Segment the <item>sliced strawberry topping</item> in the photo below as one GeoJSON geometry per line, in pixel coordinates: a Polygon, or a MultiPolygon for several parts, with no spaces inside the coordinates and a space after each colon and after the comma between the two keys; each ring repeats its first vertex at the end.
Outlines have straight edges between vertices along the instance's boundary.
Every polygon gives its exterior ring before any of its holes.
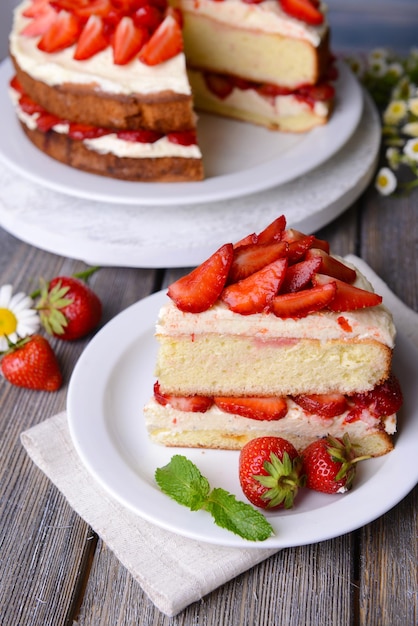
{"type": "Polygon", "coordinates": [[[370,412],[379,417],[389,416],[397,412],[403,404],[403,394],[397,377],[392,373],[389,378],[381,384],[375,387],[372,391],[360,394],[355,394],[349,397],[359,407],[363,407],[368,408],[370,412]]]}
{"type": "Polygon", "coordinates": [[[257,420],[265,420],[269,421],[282,419],[287,413],[288,409],[286,399],[281,397],[215,397],[214,402],[217,407],[226,412],[257,420]]]}
{"type": "Polygon", "coordinates": [[[32,0],[31,4],[22,12],[22,16],[29,18],[36,18],[48,12],[52,9],[51,5],[49,4],[49,0],[32,0]]]}
{"type": "Polygon", "coordinates": [[[48,29],[43,35],[38,43],[38,48],[45,52],[51,53],[60,51],[75,44],[79,36],[81,29],[81,23],[73,14],[62,10],[57,16],[48,29]]]}
{"type": "Polygon", "coordinates": [[[247,277],[263,268],[265,266],[287,255],[288,245],[284,242],[275,242],[265,244],[251,243],[247,245],[242,245],[235,249],[233,262],[231,268],[228,280],[230,283],[234,283],[247,277]]]}
{"type": "Polygon", "coordinates": [[[21,34],[30,37],[36,37],[44,35],[51,27],[57,18],[57,12],[48,4],[43,10],[36,14],[32,20],[22,30],[21,34]]]}
{"type": "Polygon", "coordinates": [[[61,122],[62,120],[56,116],[45,111],[41,112],[36,120],[36,124],[38,129],[43,132],[47,132],[57,124],[61,122]]]}
{"type": "Polygon", "coordinates": [[[183,51],[183,41],[181,29],[177,21],[169,14],[155,31],[147,43],[143,47],[139,56],[140,61],[145,64],[153,66],[168,60],[183,51]]]}
{"type": "Polygon", "coordinates": [[[21,95],[25,94],[23,88],[16,75],[10,80],[10,87],[16,91],[21,95]]]}
{"type": "Polygon", "coordinates": [[[71,122],[69,128],[68,135],[73,139],[80,140],[97,138],[113,132],[108,129],[94,126],[71,122]]]}
{"type": "Polygon", "coordinates": [[[154,143],[160,139],[163,135],[155,131],[144,129],[139,129],[137,130],[125,130],[117,132],[117,137],[122,140],[127,141],[133,142],[148,143],[154,143]]]}
{"type": "Polygon", "coordinates": [[[84,60],[89,58],[106,48],[110,42],[106,27],[101,17],[95,15],[91,15],[85,25],[78,41],[74,55],[74,59],[79,60],[84,60]]]}
{"type": "Polygon", "coordinates": [[[35,113],[40,113],[44,112],[43,107],[38,104],[31,99],[27,94],[22,94],[19,100],[19,104],[22,110],[27,114],[32,115],[35,113]]]}
{"type": "Polygon", "coordinates": [[[195,130],[188,130],[184,131],[171,132],[167,134],[167,138],[171,143],[179,145],[188,146],[197,144],[197,136],[195,130]]]}
{"type": "Polygon", "coordinates": [[[323,287],[329,284],[335,283],[336,289],[336,294],[334,299],[328,304],[328,308],[333,311],[338,312],[349,311],[369,307],[378,306],[382,301],[382,297],[372,292],[348,284],[338,279],[321,274],[314,274],[312,281],[314,285],[323,287]]]}
{"type": "Polygon", "coordinates": [[[81,18],[87,19],[93,15],[104,18],[110,14],[112,10],[112,5],[111,0],[91,0],[85,4],[77,5],[73,10],[75,15],[81,18]]]}
{"type": "Polygon", "coordinates": [[[331,418],[340,415],[346,411],[348,407],[347,399],[343,394],[335,393],[328,394],[320,394],[302,395],[291,398],[308,413],[315,414],[327,418],[331,418]]]}
{"type": "Polygon", "coordinates": [[[307,288],[310,284],[313,274],[319,271],[321,264],[321,258],[315,258],[307,259],[307,256],[304,260],[289,266],[287,269],[283,283],[280,290],[283,293],[296,292],[307,288]]]}
{"type": "Polygon", "coordinates": [[[260,313],[268,309],[273,298],[277,293],[283,280],[286,271],[287,263],[287,259],[279,259],[274,262],[266,266],[244,279],[225,288],[221,295],[222,301],[226,303],[229,309],[242,315],[248,315],[256,313],[260,313]]]}
{"type": "Polygon", "coordinates": [[[168,403],[174,409],[186,412],[199,412],[204,413],[213,405],[213,399],[209,397],[195,395],[191,396],[176,396],[168,394],[164,394],[161,390],[158,381],[154,385],[154,396],[156,401],[165,407],[168,403]]]}
{"type": "Polygon", "coordinates": [[[320,259],[321,261],[319,269],[317,271],[322,274],[337,278],[342,281],[350,284],[354,282],[357,275],[355,270],[349,267],[334,257],[322,250],[317,248],[308,249],[305,259],[320,259]]]}
{"type": "Polygon", "coordinates": [[[233,257],[233,245],[228,243],[219,248],[213,255],[190,273],[170,285],[168,289],[168,295],[175,303],[179,309],[186,312],[197,313],[202,312],[210,308],[216,301],[219,297],[225,285],[232,261],[233,257]]]}
{"type": "Polygon", "coordinates": [[[286,219],[284,215],[281,215],[272,222],[262,231],[258,234],[257,238],[257,242],[261,244],[265,244],[270,243],[281,240],[286,227],[286,219]]]}
{"type": "MultiPolygon", "coordinates": [[[[284,231],[282,239],[289,243],[306,240],[307,235],[295,229],[291,228],[284,231]]],[[[330,252],[330,247],[328,242],[324,240],[319,239],[312,235],[312,245],[309,247],[317,248],[321,249],[328,253],[330,252]]]]}
{"type": "Polygon", "coordinates": [[[204,79],[207,89],[212,93],[222,100],[228,97],[232,92],[234,88],[233,82],[226,76],[219,74],[206,72],[204,75],[204,79]]]}
{"type": "Polygon", "coordinates": [[[311,25],[319,25],[323,23],[324,19],[323,15],[311,0],[279,0],[281,7],[287,14],[311,25]]]}
{"type": "Polygon", "coordinates": [[[150,4],[146,4],[145,6],[139,7],[132,17],[134,24],[138,26],[146,28],[150,33],[154,32],[161,23],[164,17],[162,12],[156,7],[150,4]]]}
{"type": "Polygon", "coordinates": [[[133,21],[130,17],[126,16],[121,19],[116,28],[112,44],[113,50],[114,63],[117,65],[125,65],[134,59],[143,47],[148,38],[148,31],[144,28],[135,26],[133,21]]]}
{"type": "Polygon", "coordinates": [[[327,284],[315,287],[298,292],[279,295],[274,298],[272,302],[272,310],[277,317],[287,318],[291,317],[296,318],[303,317],[329,306],[336,294],[336,284],[331,282],[327,284]]]}

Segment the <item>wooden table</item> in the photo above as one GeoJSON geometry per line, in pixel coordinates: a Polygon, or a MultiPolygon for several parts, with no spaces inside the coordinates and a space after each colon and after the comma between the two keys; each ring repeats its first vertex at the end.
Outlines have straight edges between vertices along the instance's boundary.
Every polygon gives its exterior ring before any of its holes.
{"type": "MultiPolygon", "coordinates": [[[[19,389],[0,379],[0,511],[1,521],[0,586],[0,623],[5,626],[118,625],[197,625],[342,626],[415,626],[417,618],[416,590],[416,521],[417,489],[381,518],[350,534],[314,545],[283,550],[170,619],[158,611],[109,549],[73,511],[63,497],[28,457],[19,440],[20,432],[65,409],[68,382],[75,364],[88,340],[71,343],[54,343],[63,369],[65,384],[59,392],[50,394],[19,389]]],[[[355,253],[364,258],[406,304],[418,311],[418,190],[408,198],[383,198],[371,187],[350,209],[318,234],[330,240],[333,251],[340,254],[355,253]]],[[[0,285],[11,283],[16,290],[31,291],[40,275],[49,278],[58,274],[71,274],[84,268],[83,263],[45,252],[27,245],[0,228],[0,285]]],[[[167,284],[187,270],[126,269],[105,267],[93,277],[92,285],[102,299],[104,306],[103,324],[134,302],[167,284]]]]}

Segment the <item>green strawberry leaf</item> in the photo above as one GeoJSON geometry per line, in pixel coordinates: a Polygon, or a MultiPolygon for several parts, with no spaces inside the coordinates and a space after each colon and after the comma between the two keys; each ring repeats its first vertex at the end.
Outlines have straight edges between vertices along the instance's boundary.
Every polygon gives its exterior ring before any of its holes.
{"type": "Polygon", "coordinates": [[[201,473],[194,463],[182,455],[174,455],[168,464],[161,468],[157,468],[155,472],[155,478],[158,485],[163,492],[177,502],[193,511],[203,509],[209,512],[217,525],[238,535],[250,541],[262,541],[273,535],[273,528],[262,514],[251,505],[238,500],[234,495],[221,488],[211,489],[208,481],[201,473]]]}

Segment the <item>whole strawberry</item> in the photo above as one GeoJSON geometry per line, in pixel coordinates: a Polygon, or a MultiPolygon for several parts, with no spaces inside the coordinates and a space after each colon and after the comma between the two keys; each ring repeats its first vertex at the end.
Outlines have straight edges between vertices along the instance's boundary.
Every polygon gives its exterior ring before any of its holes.
{"type": "Polygon", "coordinates": [[[346,433],[342,439],[329,436],[322,438],[311,443],[302,453],[303,472],[306,476],[306,487],[316,491],[332,494],[335,493],[343,493],[352,488],[356,473],[356,462],[370,457],[367,456],[355,457],[354,451],[348,435],[346,433]]]}
{"type": "Polygon", "coordinates": [[[260,508],[272,510],[280,508],[291,508],[299,489],[304,483],[304,478],[301,472],[301,460],[295,447],[289,442],[283,438],[266,436],[250,440],[241,450],[239,460],[239,478],[241,487],[245,496],[251,503],[260,508]]]}
{"type": "Polygon", "coordinates": [[[6,379],[15,386],[44,391],[55,391],[59,389],[62,383],[62,377],[57,359],[47,339],[40,335],[35,334],[20,341],[11,347],[9,351],[3,356],[0,365],[1,372],[6,379]]]}
{"type": "Polygon", "coordinates": [[[49,334],[64,340],[74,340],[82,338],[95,329],[100,321],[102,313],[102,305],[100,300],[93,290],[81,279],[71,276],[59,276],[52,279],[49,283],[42,286],[40,300],[36,307],[39,311],[41,323],[49,334]]]}

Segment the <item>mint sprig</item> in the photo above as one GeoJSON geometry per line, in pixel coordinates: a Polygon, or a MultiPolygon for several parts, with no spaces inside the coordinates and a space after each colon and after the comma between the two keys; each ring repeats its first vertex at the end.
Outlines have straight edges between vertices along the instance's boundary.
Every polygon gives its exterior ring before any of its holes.
{"type": "Polygon", "coordinates": [[[264,541],[273,534],[273,528],[263,515],[252,506],[239,500],[232,494],[221,488],[211,489],[210,484],[193,462],[181,455],[174,455],[168,464],[161,468],[157,468],[155,472],[155,479],[162,492],[170,497],[180,504],[186,506],[192,511],[205,510],[210,513],[217,525],[249,541],[264,541]]]}

